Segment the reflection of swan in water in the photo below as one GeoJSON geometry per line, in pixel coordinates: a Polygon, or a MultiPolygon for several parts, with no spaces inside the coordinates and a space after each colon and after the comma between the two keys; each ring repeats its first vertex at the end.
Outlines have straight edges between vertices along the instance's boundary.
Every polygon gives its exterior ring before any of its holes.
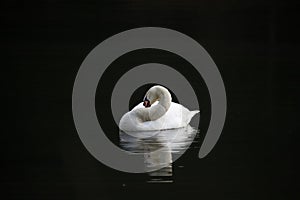
{"type": "Polygon", "coordinates": [[[153,133],[148,131],[144,132],[133,132],[127,133],[120,131],[120,145],[123,149],[132,153],[144,154],[145,171],[148,171],[151,176],[172,176],[172,163],[181,156],[190,145],[198,131],[189,125],[183,128],[168,130],[157,131],[153,133]]]}

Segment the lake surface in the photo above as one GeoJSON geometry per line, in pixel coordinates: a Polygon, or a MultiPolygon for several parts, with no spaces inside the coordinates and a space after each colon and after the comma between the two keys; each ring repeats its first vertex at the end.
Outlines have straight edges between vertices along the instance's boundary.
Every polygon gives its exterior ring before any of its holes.
{"type": "MultiPolygon", "coordinates": [[[[177,129],[148,132],[133,132],[127,133],[120,131],[120,147],[125,150],[132,153],[144,155],[144,160],[145,170],[148,174],[150,178],[145,180],[149,183],[172,183],[175,181],[173,177],[173,162],[179,158],[190,146],[199,132],[198,130],[189,125],[183,128],[177,129]]],[[[199,147],[199,142],[195,141],[196,147],[199,147]]],[[[192,146],[195,148],[195,145],[192,146]]]]}
{"type": "MultiPolygon", "coordinates": [[[[4,35],[2,45],[7,55],[2,68],[4,83],[9,89],[2,93],[4,99],[14,103],[3,106],[6,119],[12,122],[3,126],[1,145],[2,149],[2,162],[1,187],[4,192],[2,199],[76,199],[99,200],[120,199],[157,199],[180,200],[189,198],[198,199],[244,200],[263,199],[295,199],[299,182],[296,177],[299,141],[299,118],[296,111],[299,106],[299,32],[293,30],[298,19],[298,6],[284,1],[145,1],[126,0],[118,1],[73,1],[61,0],[59,1],[4,1],[1,12],[4,22],[0,29],[4,35]],[[206,129],[210,121],[210,98],[205,92],[205,84],[196,88],[204,91],[199,93],[201,114],[200,130],[191,145],[181,157],[170,165],[172,172],[170,176],[150,176],[156,172],[145,174],[125,173],[112,169],[95,159],[83,145],[75,129],[71,108],[71,98],[75,77],[84,59],[96,45],[113,35],[129,29],[149,26],[169,28],[184,33],[199,42],[211,56],[218,67],[224,81],[228,100],[228,110],[225,125],[220,138],[212,151],[204,158],[198,159],[199,146],[206,134],[206,129]],[[159,179],[170,182],[153,183],[159,179]]],[[[142,62],[161,63],[171,67],[178,65],[185,69],[185,65],[173,56],[164,52],[144,49],[136,54],[126,55],[113,73],[118,74],[125,65],[136,65],[142,62]]],[[[119,139],[119,131],[108,127],[107,135],[112,142],[121,145],[119,139]]],[[[95,108],[101,113],[112,104],[109,98],[106,103],[95,108]]],[[[105,115],[103,124],[110,124],[111,118],[105,115]]],[[[101,90],[96,93],[102,98],[105,93],[101,90]]],[[[127,102],[123,99],[119,99],[121,105],[127,102]]],[[[176,153],[171,153],[173,161],[176,153]]]]}

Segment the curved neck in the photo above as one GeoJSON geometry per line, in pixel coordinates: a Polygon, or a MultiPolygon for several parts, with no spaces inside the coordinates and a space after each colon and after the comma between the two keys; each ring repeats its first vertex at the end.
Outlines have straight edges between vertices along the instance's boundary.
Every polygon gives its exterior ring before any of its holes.
{"type": "Polygon", "coordinates": [[[164,115],[168,110],[170,108],[172,99],[170,94],[168,90],[164,88],[159,88],[158,92],[157,90],[158,99],[159,103],[156,105],[150,108],[149,113],[149,117],[151,121],[158,119],[164,115]]]}

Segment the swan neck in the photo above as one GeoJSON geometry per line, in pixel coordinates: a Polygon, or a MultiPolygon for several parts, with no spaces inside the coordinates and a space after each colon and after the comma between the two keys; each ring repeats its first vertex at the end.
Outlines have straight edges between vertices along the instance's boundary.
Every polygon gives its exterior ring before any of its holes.
{"type": "Polygon", "coordinates": [[[158,95],[158,99],[159,103],[156,105],[150,108],[149,115],[149,119],[152,121],[159,119],[161,117],[167,112],[171,105],[171,100],[172,102],[171,96],[167,89],[160,89],[157,94],[158,95]]]}
{"type": "Polygon", "coordinates": [[[165,93],[165,92],[160,96],[159,101],[159,103],[158,104],[162,106],[166,109],[166,111],[168,110],[171,104],[171,95],[169,93],[165,93]]]}

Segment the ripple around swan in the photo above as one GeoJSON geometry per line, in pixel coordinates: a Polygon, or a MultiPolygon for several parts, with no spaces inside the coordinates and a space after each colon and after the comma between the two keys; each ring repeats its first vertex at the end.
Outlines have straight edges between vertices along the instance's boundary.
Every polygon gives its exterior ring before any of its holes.
{"type": "Polygon", "coordinates": [[[167,130],[158,131],[154,134],[148,131],[146,132],[134,132],[126,133],[121,130],[119,134],[120,138],[120,147],[123,149],[132,153],[144,154],[144,162],[146,171],[152,171],[149,172],[150,178],[149,183],[173,183],[173,169],[172,162],[189,148],[199,131],[189,125],[183,128],[167,130]]]}

